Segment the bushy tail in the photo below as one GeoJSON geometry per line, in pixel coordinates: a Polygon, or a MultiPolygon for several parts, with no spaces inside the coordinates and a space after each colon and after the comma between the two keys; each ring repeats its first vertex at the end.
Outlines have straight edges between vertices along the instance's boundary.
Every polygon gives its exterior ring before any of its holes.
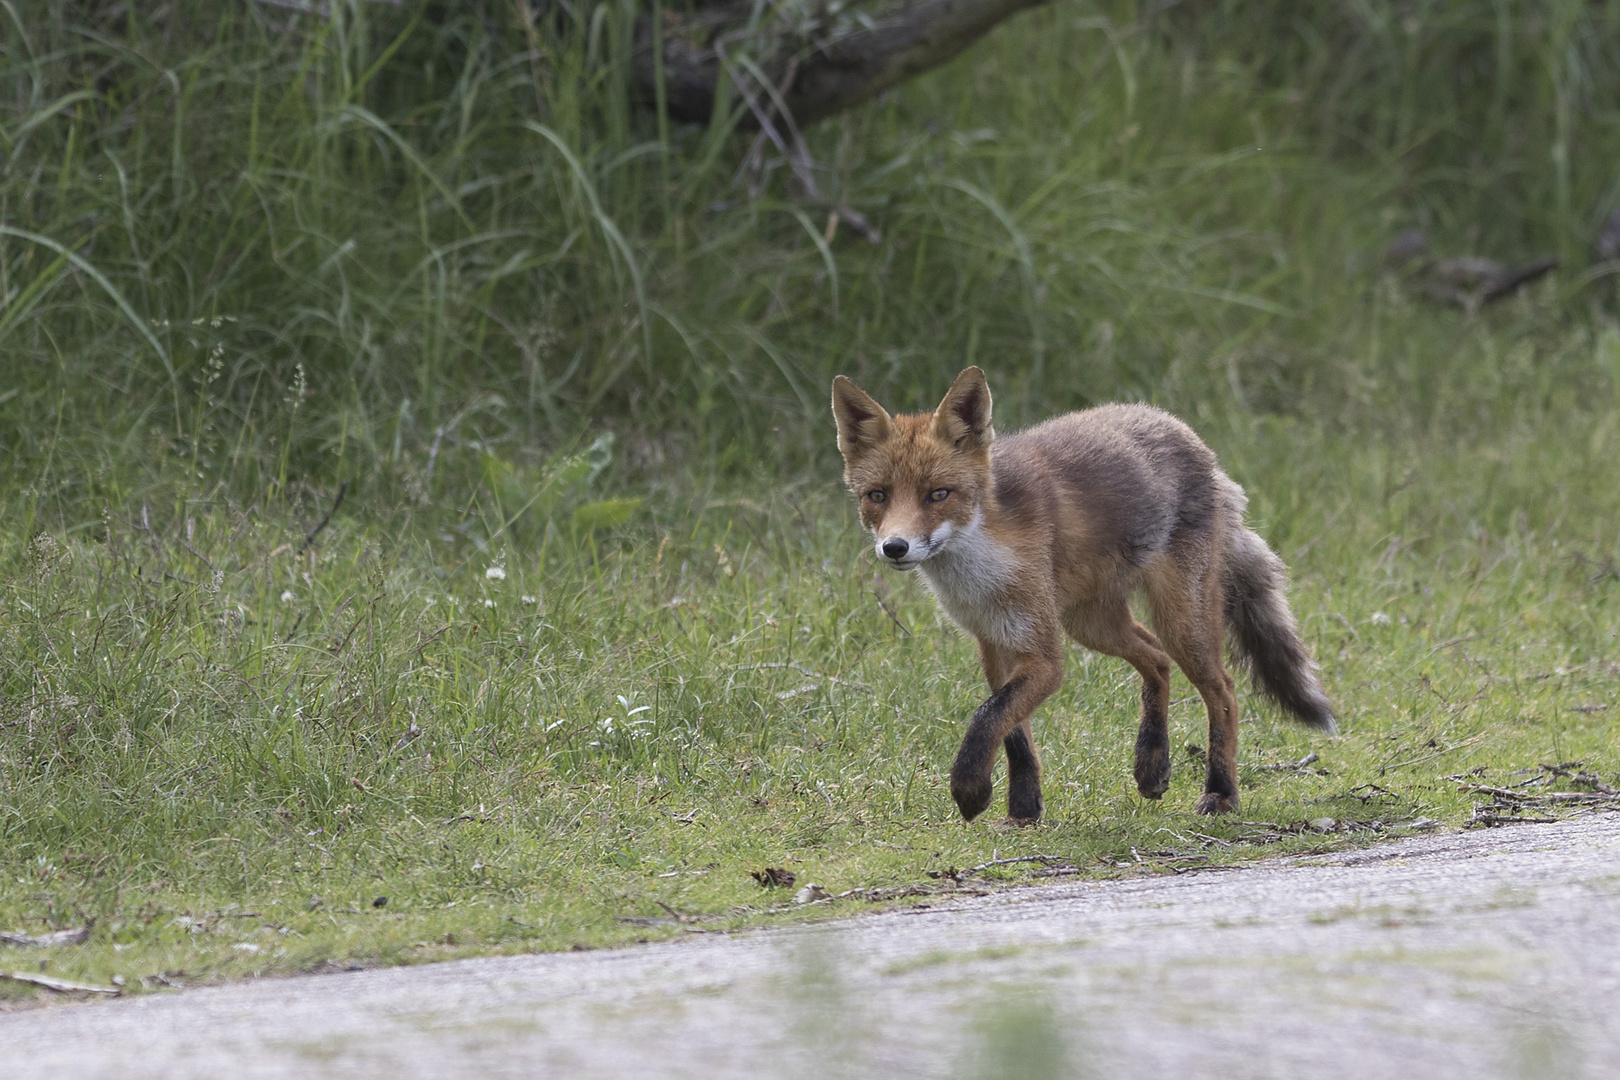
{"type": "MultiPolygon", "coordinates": [[[[1333,734],[1337,730],[1333,709],[1316,676],[1316,667],[1306,648],[1286,599],[1287,571],[1281,560],[1256,533],[1242,525],[1241,501],[1228,529],[1224,582],[1224,614],[1237,664],[1249,671],[1256,688],[1304,724],[1333,734]]],[[[1235,482],[1236,499],[1246,501],[1235,482]]]]}

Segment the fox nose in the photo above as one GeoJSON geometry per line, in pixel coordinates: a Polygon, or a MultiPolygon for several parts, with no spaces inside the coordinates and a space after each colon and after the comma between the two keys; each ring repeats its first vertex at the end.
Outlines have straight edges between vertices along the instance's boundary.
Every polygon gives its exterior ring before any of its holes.
{"type": "Polygon", "coordinates": [[[894,537],[884,541],[881,547],[881,551],[886,558],[893,560],[898,560],[903,558],[909,550],[909,543],[902,538],[894,537]]]}

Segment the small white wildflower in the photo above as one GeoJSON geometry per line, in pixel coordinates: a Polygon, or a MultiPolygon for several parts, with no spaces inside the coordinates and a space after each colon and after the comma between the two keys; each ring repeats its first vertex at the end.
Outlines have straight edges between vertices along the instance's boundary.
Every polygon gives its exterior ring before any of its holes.
{"type": "Polygon", "coordinates": [[[483,606],[487,608],[496,608],[496,602],[492,600],[486,599],[483,602],[483,606]]]}
{"type": "Polygon", "coordinates": [[[1386,613],[1379,611],[1372,614],[1370,621],[1375,625],[1386,626],[1392,623],[1391,617],[1386,613]]]}
{"type": "Polygon", "coordinates": [[[499,581],[506,579],[506,574],[505,569],[498,565],[488,567],[485,572],[486,579],[499,581]]]}
{"type": "Polygon", "coordinates": [[[536,597],[528,595],[522,595],[520,598],[523,603],[528,604],[533,604],[537,603],[536,597]]]}
{"type": "Polygon", "coordinates": [[[280,597],[281,602],[288,603],[296,601],[297,598],[295,593],[290,590],[284,590],[280,597]]]}

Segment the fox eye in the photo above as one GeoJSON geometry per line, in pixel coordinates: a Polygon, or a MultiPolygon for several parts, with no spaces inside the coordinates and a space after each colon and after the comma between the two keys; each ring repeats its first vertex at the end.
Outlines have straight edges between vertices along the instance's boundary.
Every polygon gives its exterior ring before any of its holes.
{"type": "Polygon", "coordinates": [[[880,504],[884,502],[886,498],[885,493],[881,490],[874,489],[874,490],[867,492],[865,497],[871,502],[875,504],[880,504]]]}
{"type": "Polygon", "coordinates": [[[940,502],[946,499],[951,493],[950,489],[940,488],[932,491],[927,497],[927,502],[932,503],[940,502]]]}

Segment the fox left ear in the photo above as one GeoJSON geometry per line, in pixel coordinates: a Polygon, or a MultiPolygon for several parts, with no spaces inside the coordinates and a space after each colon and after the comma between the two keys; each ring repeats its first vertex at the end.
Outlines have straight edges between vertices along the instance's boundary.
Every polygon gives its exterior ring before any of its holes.
{"type": "Polygon", "coordinates": [[[934,414],[932,429],[934,436],[962,449],[987,448],[994,436],[992,421],[992,399],[983,370],[971,365],[958,375],[934,414]]]}

